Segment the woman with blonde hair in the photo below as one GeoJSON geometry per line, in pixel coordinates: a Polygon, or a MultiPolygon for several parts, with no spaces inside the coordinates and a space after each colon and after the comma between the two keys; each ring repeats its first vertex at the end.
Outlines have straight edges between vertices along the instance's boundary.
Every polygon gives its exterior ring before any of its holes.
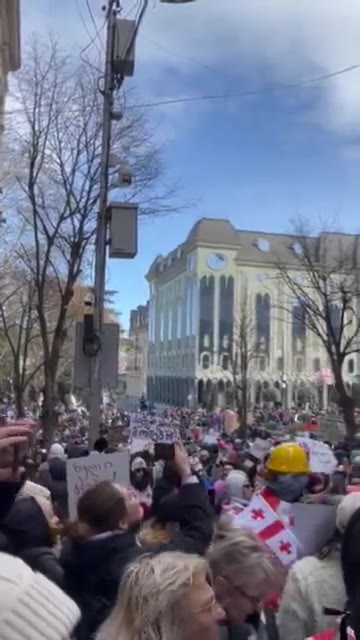
{"type": "Polygon", "coordinates": [[[212,589],[208,581],[208,564],[203,558],[179,552],[164,552],[156,555],[145,555],[129,566],[124,576],[116,605],[111,615],[97,634],[96,640],[218,640],[219,634],[218,622],[224,617],[224,613],[217,603],[212,589]]]}

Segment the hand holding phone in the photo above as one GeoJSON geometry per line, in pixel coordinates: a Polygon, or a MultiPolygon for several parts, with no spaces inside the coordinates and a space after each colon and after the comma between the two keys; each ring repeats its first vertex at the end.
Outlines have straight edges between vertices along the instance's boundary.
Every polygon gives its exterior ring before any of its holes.
{"type": "Polygon", "coordinates": [[[32,431],[30,427],[18,426],[13,426],[9,427],[0,427],[0,480],[8,481],[17,476],[21,462],[25,457],[27,452],[32,431]]]}

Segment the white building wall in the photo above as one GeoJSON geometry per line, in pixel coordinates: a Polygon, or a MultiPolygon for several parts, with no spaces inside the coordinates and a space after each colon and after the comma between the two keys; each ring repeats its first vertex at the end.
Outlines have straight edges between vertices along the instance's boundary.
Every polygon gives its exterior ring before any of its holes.
{"type": "MultiPolygon", "coordinates": [[[[153,377],[191,378],[195,381],[209,381],[231,380],[231,372],[223,370],[218,359],[218,337],[220,302],[219,293],[221,276],[232,276],[234,280],[234,326],[236,322],[241,298],[245,290],[248,294],[256,324],[256,294],[269,293],[271,301],[271,314],[269,358],[264,371],[260,371],[257,363],[253,363],[251,377],[253,383],[280,384],[286,379],[288,402],[291,402],[294,385],[303,384],[309,386],[314,385],[317,375],[314,366],[315,360],[320,359],[320,369],[327,369],[329,365],[326,353],[319,339],[311,333],[307,332],[303,369],[299,372],[296,367],[296,359],[302,356],[293,353],[292,317],[290,312],[291,302],[290,292],[284,290],[284,284],[279,282],[275,265],[251,263],[241,260],[241,247],[237,249],[219,249],[225,258],[226,264],[223,269],[217,271],[210,268],[208,262],[209,255],[218,249],[203,246],[192,250],[184,264],[184,268],[171,279],[167,279],[161,269],[158,277],[151,281],[150,294],[149,362],[149,375],[153,377]],[[209,368],[204,370],[199,362],[198,351],[199,335],[199,298],[200,284],[202,276],[213,276],[215,281],[213,362],[209,368]],[[197,292],[190,295],[189,290],[197,292]],[[286,305],[290,311],[283,310],[286,305]],[[169,317],[171,331],[169,332],[169,317]]],[[[358,356],[354,356],[354,373],[360,372],[358,356]]],[[[351,375],[347,373],[347,363],[345,363],[345,378],[351,379],[351,375]]]]}

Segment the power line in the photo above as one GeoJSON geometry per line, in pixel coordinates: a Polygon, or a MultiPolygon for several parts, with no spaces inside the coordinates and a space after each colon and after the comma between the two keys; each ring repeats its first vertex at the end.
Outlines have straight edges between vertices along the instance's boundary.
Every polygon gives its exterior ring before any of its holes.
{"type": "Polygon", "coordinates": [[[174,98],[139,104],[129,105],[133,108],[151,108],[159,106],[164,106],[183,103],[187,103],[203,101],[215,101],[233,99],[257,95],[266,94],[278,93],[312,85],[359,69],[360,64],[356,64],[327,74],[294,83],[261,89],[248,90],[241,92],[207,95],[194,96],[174,98]]]}
{"type": "MultiPolygon", "coordinates": [[[[94,38],[93,34],[90,31],[84,17],[79,4],[79,0],[75,0],[75,5],[82,24],[90,40],[90,44],[85,47],[85,51],[90,46],[95,43],[95,42],[97,38],[97,32],[94,38]]],[[[99,52],[101,52],[98,46],[96,45],[99,52]]]]}
{"type": "Polygon", "coordinates": [[[99,40],[101,48],[103,48],[103,42],[101,38],[97,24],[91,7],[90,2],[89,0],[85,0],[86,4],[90,17],[90,18],[95,30],[96,36],[99,40]]]}
{"type": "MultiPolygon", "coordinates": [[[[151,102],[129,105],[129,109],[134,108],[153,108],[159,106],[165,106],[182,103],[189,103],[201,101],[215,101],[233,99],[257,95],[278,93],[298,88],[310,86],[359,69],[360,64],[355,64],[320,76],[290,84],[260,89],[248,90],[241,92],[183,97],[171,99],[167,99],[151,102]]],[[[22,113],[26,114],[28,112],[23,107],[3,112],[4,116],[14,115],[22,113]]]]}

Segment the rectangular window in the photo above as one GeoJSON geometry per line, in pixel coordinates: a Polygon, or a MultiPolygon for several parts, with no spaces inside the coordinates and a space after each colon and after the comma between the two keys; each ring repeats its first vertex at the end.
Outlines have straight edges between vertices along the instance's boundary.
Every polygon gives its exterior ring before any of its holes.
{"type": "Polygon", "coordinates": [[[178,302],[177,315],[177,338],[180,339],[181,339],[182,335],[182,308],[181,301],[178,302]]]}
{"type": "Polygon", "coordinates": [[[160,313],[160,341],[163,342],[164,340],[165,319],[165,315],[163,310],[161,310],[160,313]]]}
{"type": "Polygon", "coordinates": [[[193,279],[192,286],[192,312],[191,331],[191,335],[196,335],[197,331],[197,326],[198,304],[198,290],[197,281],[193,279]]]}
{"type": "Polygon", "coordinates": [[[189,278],[186,283],[186,336],[190,336],[191,334],[191,314],[192,298],[191,281],[189,278]]]}
{"type": "Polygon", "coordinates": [[[173,310],[171,306],[169,306],[168,311],[168,340],[170,341],[172,340],[173,330],[173,310]]]}

